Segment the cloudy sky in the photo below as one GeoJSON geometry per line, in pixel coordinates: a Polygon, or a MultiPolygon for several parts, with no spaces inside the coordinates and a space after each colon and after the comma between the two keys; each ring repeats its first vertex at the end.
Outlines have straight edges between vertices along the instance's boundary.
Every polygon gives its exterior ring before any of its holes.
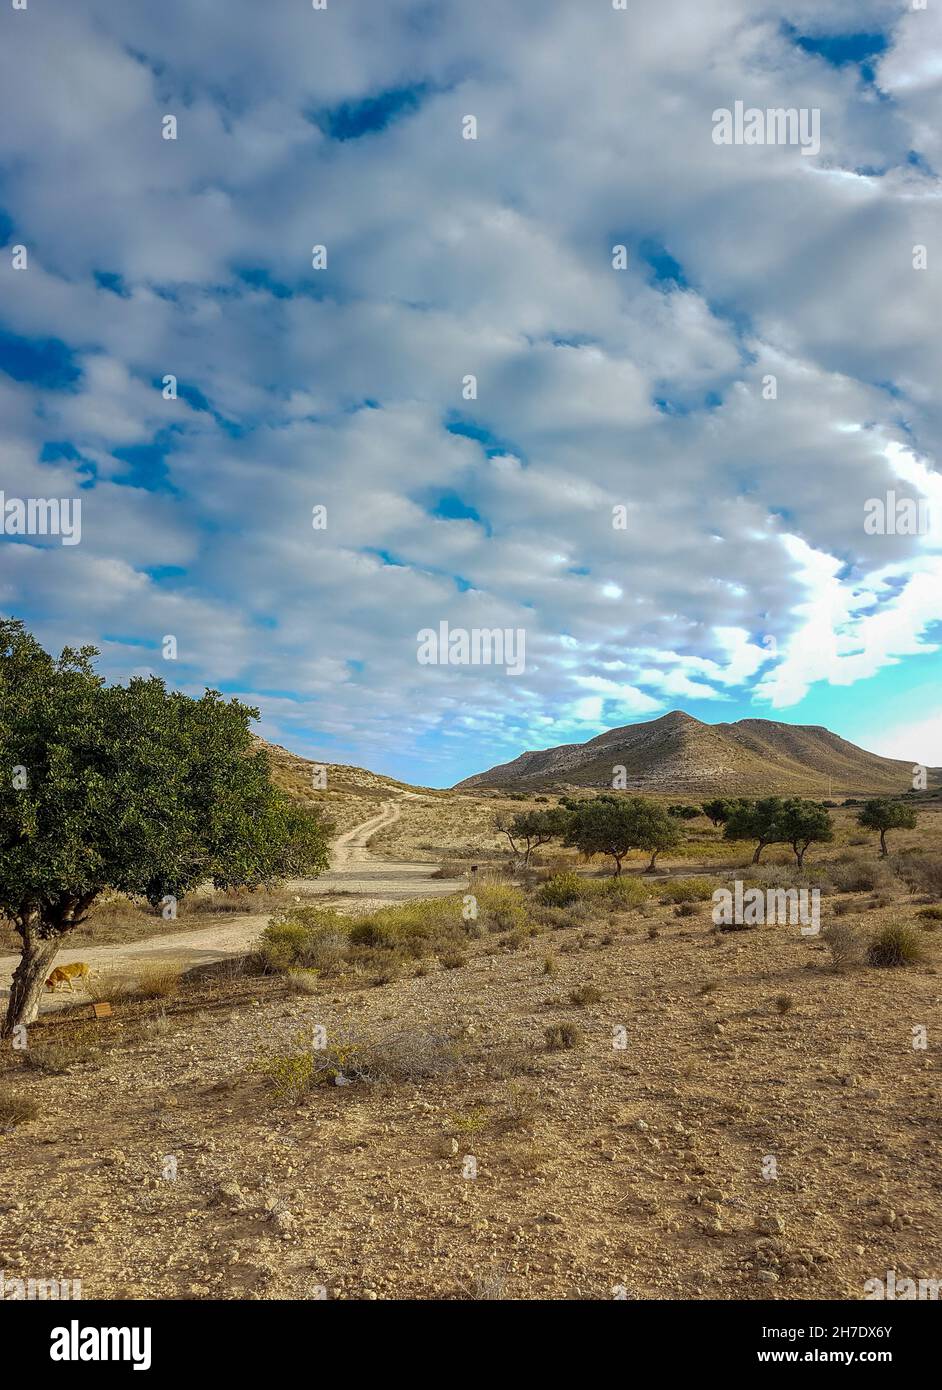
{"type": "Polygon", "coordinates": [[[294,0],[30,0],[26,10],[0,9],[0,485],[7,498],[81,498],[81,544],[49,536],[0,535],[0,603],[52,647],[93,641],[112,680],[151,670],[190,692],[210,685],[260,706],[264,735],[306,754],[441,786],[517,754],[680,708],[710,722],[754,716],[825,725],[875,751],[942,765],[942,483],[936,470],[942,442],[942,126],[942,2],[852,0],[569,0],[294,0]],[[523,630],[526,669],[418,664],[417,632],[439,626],[523,630]],[[820,111],[820,146],[715,144],[713,112],[736,105],[820,111]],[[928,535],[868,534],[865,504],[888,493],[937,503],[928,535]],[[177,660],[163,659],[164,636],[176,637],[177,660]]]}

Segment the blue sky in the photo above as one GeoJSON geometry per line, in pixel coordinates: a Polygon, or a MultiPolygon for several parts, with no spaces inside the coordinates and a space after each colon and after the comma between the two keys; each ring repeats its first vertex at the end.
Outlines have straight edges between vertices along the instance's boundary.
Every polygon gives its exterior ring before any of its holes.
{"type": "Polygon", "coordinates": [[[5,137],[0,173],[0,486],[8,497],[81,497],[82,543],[0,534],[1,601],[49,646],[94,642],[110,680],[149,670],[190,692],[210,685],[259,705],[264,735],[314,758],[365,765],[421,784],[443,785],[519,754],[681,708],[710,723],[757,716],[826,726],[876,752],[942,765],[942,590],[940,192],[942,5],[920,11],[884,0],[637,0],[627,10],[565,1],[351,0],[324,9],[229,2],[129,7],[90,0],[0,11],[0,91],[5,137]],[[440,624],[525,632],[525,671],[417,663],[417,632],[440,624]],[[713,112],[735,105],[818,109],[822,148],[714,145],[713,112]],[[864,504],[891,491],[933,504],[928,535],[867,534],[864,504]],[[13,270],[13,247],[28,248],[28,269],[13,270]],[[162,658],[165,635],[177,637],[177,660],[162,658]],[[627,268],[613,268],[613,246],[627,248],[627,268]]]}

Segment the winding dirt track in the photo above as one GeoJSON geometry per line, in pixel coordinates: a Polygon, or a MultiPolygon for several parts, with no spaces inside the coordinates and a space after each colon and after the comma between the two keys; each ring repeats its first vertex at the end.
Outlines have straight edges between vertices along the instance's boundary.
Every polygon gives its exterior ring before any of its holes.
{"type": "MultiPolygon", "coordinates": [[[[398,800],[385,801],[377,814],[337,838],[331,849],[331,869],[319,878],[297,880],[286,885],[289,891],[305,897],[340,893],[345,895],[330,905],[342,911],[454,893],[467,888],[466,880],[437,880],[430,877],[432,866],[426,863],[381,860],[366,847],[371,836],[400,818],[398,800]]],[[[170,961],[184,969],[244,954],[268,924],[268,912],[233,916],[222,923],[197,930],[158,935],[124,945],[65,949],[56,957],[56,965],[85,960],[94,972],[122,975],[133,980],[136,968],[170,961]]],[[[43,1012],[88,998],[78,985],[71,994],[66,988],[43,998],[43,1012]]],[[[9,993],[10,978],[19,958],[14,955],[0,956],[0,1008],[9,993]]]]}

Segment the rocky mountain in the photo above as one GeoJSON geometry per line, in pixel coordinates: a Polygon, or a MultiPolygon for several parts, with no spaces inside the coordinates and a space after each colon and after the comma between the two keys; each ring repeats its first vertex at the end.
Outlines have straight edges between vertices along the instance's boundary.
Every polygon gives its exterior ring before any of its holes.
{"type": "MultiPolygon", "coordinates": [[[[871,754],[820,726],[795,725],[759,718],[709,725],[679,710],[656,719],[610,730],[586,742],[524,753],[515,759],[459,782],[460,789],[495,787],[525,790],[563,786],[612,787],[615,767],[624,767],[627,788],[672,794],[813,794],[819,796],[907,792],[912,786],[913,764],[871,754]]],[[[940,770],[930,770],[929,786],[939,785],[940,770]]]]}

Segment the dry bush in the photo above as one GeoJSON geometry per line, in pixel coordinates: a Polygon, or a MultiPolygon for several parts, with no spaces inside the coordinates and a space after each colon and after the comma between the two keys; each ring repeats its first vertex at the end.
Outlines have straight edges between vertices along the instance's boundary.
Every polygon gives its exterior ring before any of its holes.
{"type": "Polygon", "coordinates": [[[911,893],[920,893],[935,899],[942,898],[942,858],[925,855],[911,856],[898,856],[893,859],[893,867],[897,876],[909,889],[911,893]]]}
{"type": "Polygon", "coordinates": [[[286,976],[286,983],[291,993],[308,995],[315,994],[318,990],[318,982],[319,978],[317,970],[290,970],[286,976]]]}
{"type": "Polygon", "coordinates": [[[97,1023],[92,1022],[71,1026],[57,1025],[38,1030],[30,1030],[28,1048],[21,1053],[23,1064],[30,1069],[57,1075],[65,1073],[73,1066],[101,1062],[103,1057],[102,1041],[97,1023]]]}
{"type": "Polygon", "coordinates": [[[774,1004],[778,1014],[783,1015],[791,1011],[794,1006],[795,1002],[794,996],[784,993],[775,996],[774,1004]]]}
{"type": "Polygon", "coordinates": [[[540,926],[553,930],[561,930],[576,926],[590,917],[590,905],[584,901],[578,901],[567,907],[557,907],[541,905],[538,901],[531,909],[533,921],[540,926]]]}
{"type": "Polygon", "coordinates": [[[584,1033],[577,1023],[564,1022],[547,1026],[544,1031],[547,1050],[551,1051],[568,1050],[580,1047],[584,1039],[584,1033]]]}
{"type": "Polygon", "coordinates": [[[468,958],[465,953],[457,949],[454,949],[440,953],[438,958],[442,968],[447,970],[461,968],[468,964],[468,958]]]}
{"type": "Polygon", "coordinates": [[[276,1101],[295,1105],[315,1088],[324,1085],[412,1082],[450,1076],[463,1065],[463,1053],[459,1044],[444,1035],[408,1030],[393,1032],[374,1038],[346,1029],[338,1029],[329,1034],[323,1047],[314,1046],[312,1038],[301,1032],[295,1034],[286,1050],[272,1049],[262,1054],[251,1068],[265,1076],[276,1101]]]}
{"type": "Polygon", "coordinates": [[[570,1002],[579,1007],[586,1007],[600,1003],[603,995],[594,984],[590,982],[577,987],[570,991],[569,996],[570,1002]]]}
{"type": "Polygon", "coordinates": [[[178,993],[181,986],[181,971],[178,965],[167,963],[148,966],[141,971],[135,988],[132,993],[134,998],[141,1000],[147,1000],[168,998],[178,993]]]}
{"type": "Polygon", "coordinates": [[[462,1285],[462,1290],[468,1299],[475,1301],[498,1301],[504,1299],[508,1275],[505,1268],[497,1268],[489,1271],[475,1271],[472,1276],[470,1285],[462,1285]]]}
{"type": "Polygon", "coordinates": [[[40,1108],[37,1102],[32,1098],[20,1095],[4,1087],[0,1089],[0,1133],[6,1133],[12,1131],[17,1125],[25,1123],[36,1118],[39,1113],[40,1108]]]}
{"type": "Polygon", "coordinates": [[[430,875],[431,879],[444,880],[467,878],[469,874],[469,866],[467,862],[450,859],[444,859],[430,875]]]}
{"type": "Polygon", "coordinates": [[[856,930],[850,924],[838,923],[831,923],[822,931],[822,940],[830,950],[834,967],[838,970],[850,969],[863,963],[865,952],[864,943],[856,930]]]}
{"type": "Polygon", "coordinates": [[[845,854],[827,865],[826,878],[834,890],[841,893],[886,890],[892,886],[893,876],[891,868],[884,862],[863,856],[845,854]]]}
{"type": "Polygon", "coordinates": [[[699,916],[700,908],[698,904],[694,902],[683,902],[674,907],[674,916],[678,918],[686,918],[699,916]]]}

